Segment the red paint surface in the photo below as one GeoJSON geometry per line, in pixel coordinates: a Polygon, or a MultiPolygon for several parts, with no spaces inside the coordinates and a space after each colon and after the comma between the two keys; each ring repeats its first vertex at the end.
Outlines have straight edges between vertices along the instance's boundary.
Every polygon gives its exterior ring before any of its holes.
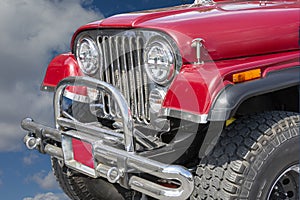
{"type": "Polygon", "coordinates": [[[143,13],[133,13],[117,15],[79,28],[75,35],[84,30],[98,28],[122,28],[126,27],[135,28],[147,28],[160,30],[165,32],[172,36],[180,48],[184,63],[191,63],[195,61],[195,49],[190,47],[193,39],[198,38],[204,39],[204,45],[207,52],[202,56],[206,60],[217,60],[247,56],[251,56],[299,49],[298,39],[299,37],[299,22],[300,14],[299,10],[300,4],[300,0],[290,1],[279,1],[267,1],[267,5],[260,5],[260,1],[231,2],[219,2],[214,5],[189,8],[182,8],[170,11],[143,13]]]}
{"type": "MultiPolygon", "coordinates": [[[[184,64],[179,73],[171,85],[164,101],[163,107],[199,114],[207,114],[213,101],[221,90],[228,84],[232,84],[232,74],[258,68],[262,70],[262,78],[272,71],[283,69],[300,65],[299,60],[299,38],[300,0],[279,1],[267,1],[267,5],[260,5],[260,1],[238,2],[221,2],[214,5],[180,9],[169,11],[142,13],[134,13],[118,15],[96,22],[88,24],[78,29],[73,37],[72,43],[77,34],[87,29],[110,28],[143,28],[160,30],[169,34],[175,41],[180,49],[184,64]],[[191,47],[191,41],[196,38],[204,38],[204,47],[202,58],[206,61],[204,65],[190,64],[195,62],[195,49],[191,47]]],[[[54,59],[49,65],[44,82],[45,85],[54,86],[62,79],[69,76],[83,76],[75,59],[72,54],[64,54],[54,59]]]]}
{"type": "Polygon", "coordinates": [[[267,55],[236,59],[216,62],[206,63],[203,65],[199,65],[189,64],[182,66],[181,70],[171,85],[168,91],[163,104],[163,108],[171,108],[177,110],[182,110],[187,112],[191,112],[195,114],[208,114],[210,108],[213,101],[221,90],[227,85],[232,84],[232,74],[258,68],[262,70],[263,77],[267,76],[267,74],[273,71],[292,67],[300,65],[299,59],[300,51],[295,51],[293,52],[280,53],[267,55]]]}
{"type": "Polygon", "coordinates": [[[92,145],[89,143],[79,140],[73,138],[72,141],[74,157],[74,160],[85,165],[86,166],[90,167],[90,168],[94,169],[94,161],[92,151],[92,145]]]}
{"type": "Polygon", "coordinates": [[[63,79],[70,76],[83,76],[83,74],[80,69],[76,60],[76,59],[73,54],[69,53],[65,54],[63,54],[59,55],[52,60],[49,64],[43,82],[43,86],[56,87],[59,82],[63,79]]]}
{"type": "MultiPolygon", "coordinates": [[[[68,54],[63,54],[59,55],[52,60],[49,64],[42,84],[44,86],[52,87],[56,87],[59,82],[65,78],[72,76],[83,76],[83,73],[82,73],[74,55],[70,53],[66,53],[68,54]]],[[[87,94],[86,87],[78,87],[70,86],[66,89],[70,92],[81,95],[85,95],[87,94]]]]}

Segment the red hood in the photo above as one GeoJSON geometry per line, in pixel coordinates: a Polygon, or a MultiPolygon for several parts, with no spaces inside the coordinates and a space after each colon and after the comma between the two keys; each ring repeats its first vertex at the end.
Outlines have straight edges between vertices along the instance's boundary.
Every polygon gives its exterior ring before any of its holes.
{"type": "Polygon", "coordinates": [[[184,6],[179,6],[175,7],[167,8],[152,10],[136,12],[135,13],[121,14],[113,16],[104,20],[100,23],[100,26],[105,27],[139,27],[142,23],[152,21],[150,20],[155,20],[166,17],[171,16],[175,16],[179,14],[195,11],[193,10],[199,10],[199,6],[198,8],[191,8],[187,5],[182,5],[184,6]]]}
{"type": "Polygon", "coordinates": [[[199,10],[199,7],[194,7],[188,8],[191,6],[189,5],[185,5],[181,6],[177,6],[168,8],[157,9],[153,10],[148,10],[130,13],[121,14],[115,15],[105,19],[87,24],[81,27],[76,32],[80,32],[87,29],[102,28],[129,28],[138,27],[138,25],[144,22],[156,19],[174,15],[182,13],[191,12],[189,11],[199,10]]]}
{"type": "Polygon", "coordinates": [[[299,20],[300,16],[299,11],[299,0],[298,1],[270,2],[266,5],[260,5],[260,1],[242,2],[223,2],[208,6],[193,7],[181,6],[171,8],[116,15],[106,19],[81,27],[78,32],[86,29],[101,28],[140,28],[155,29],[163,31],[172,36],[178,45],[185,61],[190,62],[194,61],[194,53],[191,47],[191,41],[196,38],[201,38],[205,40],[204,45],[211,58],[215,60],[249,55],[253,55],[297,49],[299,46],[298,42],[299,20]]]}

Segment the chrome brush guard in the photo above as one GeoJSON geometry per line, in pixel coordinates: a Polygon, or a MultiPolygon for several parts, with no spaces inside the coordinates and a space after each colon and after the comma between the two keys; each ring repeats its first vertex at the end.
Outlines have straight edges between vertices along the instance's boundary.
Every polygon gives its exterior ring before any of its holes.
{"type": "Polygon", "coordinates": [[[107,179],[110,183],[117,183],[128,189],[132,189],[157,199],[168,200],[183,200],[188,198],[194,190],[194,181],[193,176],[185,167],[174,165],[170,165],[163,163],[138,155],[135,149],[136,141],[140,141],[150,146],[154,145],[146,139],[142,138],[140,133],[136,134],[131,113],[124,97],[117,89],[108,83],[87,77],[70,77],[60,82],[56,90],[54,98],[54,102],[56,129],[44,126],[37,123],[30,119],[24,119],[22,122],[22,128],[30,132],[25,136],[24,141],[29,149],[38,149],[41,153],[46,153],[63,161],[68,167],[94,178],[102,177],[107,179]],[[62,103],[63,94],[67,86],[82,86],[92,88],[110,95],[118,106],[122,117],[123,123],[122,132],[117,132],[93,123],[83,123],[63,116],[62,103]],[[164,186],[139,176],[142,172],[164,180],[179,183],[176,188],[164,186]],[[91,162],[88,164],[80,162],[76,157],[78,153],[81,149],[85,151],[91,162]],[[48,141],[52,140],[61,143],[60,147],[48,141]],[[79,143],[80,150],[75,150],[74,143],[79,143]]]}

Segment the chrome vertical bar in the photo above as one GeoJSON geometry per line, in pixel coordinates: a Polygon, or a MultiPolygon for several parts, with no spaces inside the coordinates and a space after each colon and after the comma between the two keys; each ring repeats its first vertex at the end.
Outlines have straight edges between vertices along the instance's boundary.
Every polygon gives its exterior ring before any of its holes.
{"type": "Polygon", "coordinates": [[[138,104],[139,110],[139,116],[138,116],[140,121],[143,121],[144,117],[143,117],[145,112],[144,107],[144,105],[143,105],[145,101],[144,102],[143,85],[143,77],[142,70],[143,64],[141,59],[143,55],[142,54],[142,47],[143,49],[142,42],[143,44],[142,39],[141,37],[137,37],[137,57],[138,65],[137,63],[138,68],[137,73],[137,82],[138,92],[139,100],[138,104]]]}
{"type": "MultiPolygon", "coordinates": [[[[100,43],[100,36],[98,39],[99,45],[98,45],[100,49],[102,44],[103,53],[104,65],[102,69],[100,69],[100,80],[105,81],[107,81],[108,72],[107,72],[109,64],[108,57],[109,59],[109,55],[107,47],[108,42],[108,38],[108,37],[106,36],[102,37],[102,43],[100,43]]],[[[105,115],[109,115],[109,111],[107,109],[105,105],[106,104],[105,97],[105,92],[101,91],[99,91],[100,95],[100,100],[99,98],[100,104],[104,105],[103,106],[103,111],[105,115]]]]}
{"type": "MultiPolygon", "coordinates": [[[[117,78],[116,83],[116,85],[121,92],[123,95],[124,93],[124,91],[122,81],[122,71],[120,59],[121,53],[121,45],[119,39],[120,41],[120,36],[115,36],[114,41],[115,45],[116,61],[117,69],[113,72],[115,72],[117,78]]],[[[118,107],[115,106],[116,116],[120,118],[120,112],[118,111],[118,107]]]]}
{"type": "Polygon", "coordinates": [[[122,73],[123,77],[122,77],[124,89],[124,93],[123,94],[125,97],[128,103],[130,104],[130,100],[129,85],[128,74],[128,70],[129,66],[127,66],[128,63],[126,53],[127,55],[128,50],[127,46],[127,40],[129,40],[125,37],[123,37],[122,40],[122,54],[123,66],[121,66],[125,69],[122,69],[122,73]]]}
{"type": "Polygon", "coordinates": [[[145,100],[143,104],[145,113],[144,116],[144,122],[147,124],[149,124],[150,117],[149,104],[149,95],[148,80],[148,76],[145,71],[145,69],[143,69],[143,85],[145,98],[143,99],[145,100]]]}
{"type": "Polygon", "coordinates": [[[132,104],[131,108],[134,117],[137,117],[138,113],[137,108],[137,101],[136,90],[137,92],[136,86],[136,82],[134,72],[135,74],[134,61],[134,51],[136,50],[136,46],[133,44],[134,40],[134,39],[132,36],[129,40],[129,44],[130,62],[130,68],[129,73],[130,85],[132,89],[131,90],[132,104]]]}
{"type": "MultiPolygon", "coordinates": [[[[115,59],[116,59],[114,55],[115,55],[115,52],[113,52],[114,46],[114,42],[113,37],[109,37],[109,43],[110,59],[110,64],[111,76],[112,82],[108,82],[111,83],[115,86],[116,86],[116,79],[115,75],[114,71],[115,73],[115,68],[114,64],[115,59]]],[[[109,112],[112,117],[115,117],[116,115],[115,109],[113,109],[117,107],[116,106],[112,99],[109,96],[108,100],[109,102],[108,106],[109,112]]]]}

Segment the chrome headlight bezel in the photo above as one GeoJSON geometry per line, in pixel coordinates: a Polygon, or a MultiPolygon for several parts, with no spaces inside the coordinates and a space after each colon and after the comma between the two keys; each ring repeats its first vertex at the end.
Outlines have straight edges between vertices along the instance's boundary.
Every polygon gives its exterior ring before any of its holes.
{"type": "Polygon", "coordinates": [[[164,37],[157,35],[150,39],[146,46],[144,55],[145,69],[147,73],[149,78],[154,82],[159,85],[166,86],[174,77],[176,72],[176,68],[177,62],[175,50],[172,47],[168,40],[167,41],[164,37]]]}
{"type": "Polygon", "coordinates": [[[86,35],[82,35],[78,40],[76,46],[76,57],[80,68],[84,74],[91,76],[95,74],[102,67],[103,63],[102,56],[102,52],[100,48],[98,48],[97,44],[90,36],[86,35]]]}

